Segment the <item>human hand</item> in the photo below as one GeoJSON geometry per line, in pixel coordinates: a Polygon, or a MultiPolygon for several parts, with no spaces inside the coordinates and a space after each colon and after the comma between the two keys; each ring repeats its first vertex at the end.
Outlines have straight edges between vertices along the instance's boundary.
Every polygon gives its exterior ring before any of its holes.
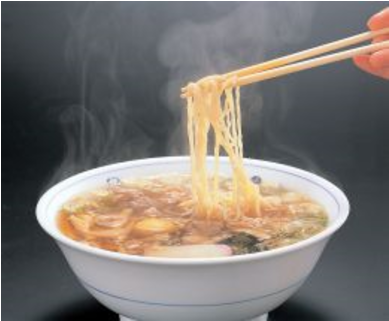
{"type": "MultiPolygon", "coordinates": [[[[362,55],[354,57],[354,63],[361,69],[367,72],[372,74],[383,78],[389,80],[389,49],[383,49],[368,55],[362,55]]],[[[384,28],[389,27],[389,7],[372,16],[368,21],[367,25],[371,31],[378,30],[384,28]]],[[[389,35],[384,35],[374,38],[373,43],[382,41],[389,40],[389,35]]]]}

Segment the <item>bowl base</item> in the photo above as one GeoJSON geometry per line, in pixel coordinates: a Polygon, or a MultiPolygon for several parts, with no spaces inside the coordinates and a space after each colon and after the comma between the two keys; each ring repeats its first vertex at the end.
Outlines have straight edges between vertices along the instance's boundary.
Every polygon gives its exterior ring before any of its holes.
{"type": "MultiPolygon", "coordinates": [[[[263,315],[250,320],[247,321],[267,321],[268,319],[268,314],[263,314],[263,315]]],[[[137,320],[133,319],[120,315],[119,318],[120,321],[135,321],[137,320]]]]}

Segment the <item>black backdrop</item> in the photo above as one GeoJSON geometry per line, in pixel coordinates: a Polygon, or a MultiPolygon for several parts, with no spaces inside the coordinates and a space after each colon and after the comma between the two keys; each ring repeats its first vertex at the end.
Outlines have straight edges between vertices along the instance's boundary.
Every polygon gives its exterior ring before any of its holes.
{"type": "MultiPolygon", "coordinates": [[[[261,85],[267,105],[278,104],[277,95],[269,95],[281,86],[288,92],[288,110],[282,124],[274,122],[280,144],[288,147],[273,149],[265,127],[257,131],[255,126],[246,133],[246,151],[248,156],[279,160],[319,172],[340,184],[350,199],[352,214],[346,225],[330,244],[310,279],[294,297],[270,315],[274,320],[389,320],[387,301],[389,295],[388,220],[389,168],[389,90],[388,82],[368,75],[358,70],[348,61],[280,79],[261,85]]],[[[2,187],[3,320],[85,320],[93,317],[97,320],[115,320],[115,316],[97,303],[78,284],[55,245],[39,228],[34,218],[34,206],[49,182],[65,153],[64,140],[58,118],[65,106],[77,103],[80,99],[80,82],[75,71],[75,62],[68,58],[69,38],[74,31],[74,20],[87,4],[64,2],[60,3],[48,2],[2,2],[2,187]]],[[[119,80],[127,83],[124,87],[130,102],[139,106],[135,114],[139,117],[131,123],[137,128],[147,128],[141,132],[148,137],[149,147],[146,152],[135,151],[126,158],[122,154],[114,155],[109,161],[147,156],[151,157],[171,154],[167,142],[171,123],[179,121],[160,94],[168,77],[168,70],[158,61],[156,44],[166,29],[180,19],[203,21],[219,18],[233,10],[239,4],[193,3],[149,3],[127,4],[123,9],[140,13],[130,22],[137,31],[122,34],[134,41],[127,67],[131,68],[131,73],[119,80]],[[141,106],[153,106],[152,112],[141,106]]],[[[327,3],[315,4],[312,27],[307,37],[297,44],[283,44],[267,53],[267,58],[309,47],[363,31],[366,19],[385,6],[384,2],[347,2],[327,3]]],[[[104,19],[104,14],[120,4],[94,4],[102,12],[97,19],[104,19]]],[[[131,130],[125,134],[129,136],[141,134],[131,130]]],[[[274,116],[265,114],[270,123],[274,116]]],[[[284,3],[268,4],[283,7],[284,3]]],[[[100,164],[91,162],[84,167],[100,164]]],[[[99,64],[106,63],[103,57],[99,64]]]]}

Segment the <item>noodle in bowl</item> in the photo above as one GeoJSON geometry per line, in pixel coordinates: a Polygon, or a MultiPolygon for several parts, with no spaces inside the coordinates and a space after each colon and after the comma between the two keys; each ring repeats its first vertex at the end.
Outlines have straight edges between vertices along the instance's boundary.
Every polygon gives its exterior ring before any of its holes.
{"type": "MultiPolygon", "coordinates": [[[[309,196],[325,208],[329,222],[325,230],[307,239],[291,245],[264,252],[219,258],[168,258],[136,256],[107,251],[74,241],[61,233],[57,223],[58,210],[69,199],[81,193],[116,180],[149,176],[170,173],[190,173],[190,157],[166,157],[131,161],[98,168],[71,177],[54,186],[42,196],[37,206],[37,218],[42,228],[56,240],[72,269],[84,287],[101,303],[121,316],[122,320],[132,319],[139,320],[194,320],[221,320],[225,321],[248,320],[264,315],[277,307],[290,297],[303,283],[313,269],[330,237],[341,227],[347,218],[349,211],[348,200],[342,191],[330,182],[314,174],[292,167],[276,163],[256,160],[244,159],[244,166],[249,176],[258,175],[267,181],[275,182],[309,196]]],[[[227,158],[220,157],[220,172],[231,176],[231,169],[227,158]]],[[[213,159],[207,158],[207,165],[212,167],[213,159]]]]}

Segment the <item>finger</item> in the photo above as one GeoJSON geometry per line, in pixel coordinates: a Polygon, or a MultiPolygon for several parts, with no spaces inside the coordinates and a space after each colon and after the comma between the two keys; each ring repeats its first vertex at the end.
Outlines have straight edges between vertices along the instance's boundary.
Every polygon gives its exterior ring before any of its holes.
{"type": "Polygon", "coordinates": [[[370,61],[370,65],[372,66],[376,69],[380,69],[389,68],[389,49],[384,49],[371,54],[369,59],[370,61]]]}
{"type": "Polygon", "coordinates": [[[389,68],[382,68],[384,69],[380,69],[375,75],[376,75],[384,79],[389,80],[389,68]]]}
{"type": "Polygon", "coordinates": [[[370,29],[372,30],[376,30],[381,29],[387,27],[389,27],[389,7],[387,7],[373,16],[369,19],[367,24],[370,29]]]}
{"type": "Polygon", "coordinates": [[[370,61],[370,56],[368,55],[363,55],[359,56],[355,56],[353,59],[355,64],[362,70],[366,72],[385,79],[389,79],[389,68],[382,68],[378,69],[373,66],[372,65],[370,61]]]}
{"type": "Polygon", "coordinates": [[[376,43],[384,41],[389,40],[389,35],[380,35],[382,36],[375,37],[372,42],[372,43],[376,43]]]}
{"type": "Polygon", "coordinates": [[[370,61],[370,56],[368,55],[362,55],[358,56],[355,56],[353,59],[354,63],[362,70],[369,73],[376,74],[377,70],[373,69],[375,68],[371,66],[370,61]]]}

